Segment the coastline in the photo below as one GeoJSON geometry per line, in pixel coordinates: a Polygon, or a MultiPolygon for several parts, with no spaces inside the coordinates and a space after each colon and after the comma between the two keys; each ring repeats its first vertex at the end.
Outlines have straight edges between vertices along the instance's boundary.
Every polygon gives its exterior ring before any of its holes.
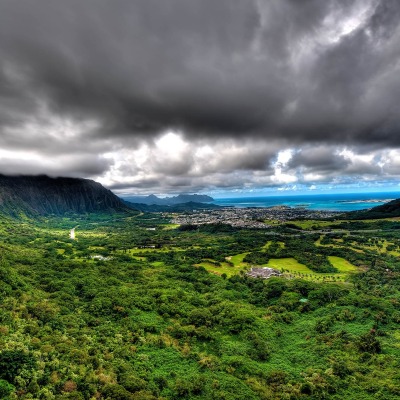
{"type": "Polygon", "coordinates": [[[227,198],[215,199],[213,203],[219,206],[227,206],[239,208],[246,208],[261,207],[265,208],[270,207],[283,206],[293,208],[303,208],[309,210],[324,210],[344,212],[348,211],[365,210],[383,204],[400,197],[400,193],[394,192],[384,193],[362,193],[340,194],[333,194],[329,195],[325,194],[289,196],[273,196],[257,197],[227,198]]]}

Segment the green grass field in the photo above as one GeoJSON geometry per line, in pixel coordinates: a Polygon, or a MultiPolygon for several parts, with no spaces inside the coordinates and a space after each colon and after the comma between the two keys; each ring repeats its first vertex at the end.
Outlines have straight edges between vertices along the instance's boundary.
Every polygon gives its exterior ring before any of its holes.
{"type": "Polygon", "coordinates": [[[90,246],[89,245],[88,250],[93,251],[105,250],[106,248],[103,246],[90,246]]]}
{"type": "MultiPolygon", "coordinates": [[[[325,235],[320,235],[319,239],[315,241],[314,245],[318,247],[322,247],[339,248],[349,248],[354,251],[359,253],[363,253],[364,252],[362,249],[353,247],[349,247],[348,245],[344,243],[343,239],[339,239],[335,240],[338,244],[322,244],[321,242],[323,239],[325,235]]],[[[353,243],[353,246],[357,245],[355,244],[357,243],[353,243]]]]}
{"type": "Polygon", "coordinates": [[[342,273],[348,273],[355,272],[357,271],[357,267],[356,267],[346,260],[342,258],[334,256],[328,256],[328,259],[332,265],[336,268],[342,273]]]}
{"type": "Polygon", "coordinates": [[[370,243],[372,244],[361,244],[358,246],[366,250],[370,250],[381,254],[383,253],[387,253],[397,257],[400,256],[400,252],[395,250],[388,251],[387,248],[389,245],[393,245],[393,242],[390,242],[386,240],[381,240],[380,242],[380,246],[370,243]]]}
{"type": "Polygon", "coordinates": [[[247,265],[247,263],[243,262],[243,260],[248,253],[242,253],[227,257],[227,261],[229,261],[233,263],[235,267],[242,267],[247,265]]]}
{"type": "Polygon", "coordinates": [[[319,239],[314,243],[315,246],[320,247],[328,247],[337,248],[344,247],[339,244],[323,244],[320,242],[324,239],[325,235],[320,235],[319,239]]]}
{"type": "Polygon", "coordinates": [[[195,265],[195,266],[199,267],[199,266],[203,267],[209,272],[217,275],[221,275],[225,273],[228,277],[238,274],[241,268],[240,267],[232,266],[229,264],[225,262],[220,263],[221,265],[222,266],[217,266],[212,263],[212,262],[208,261],[204,261],[200,263],[195,265]]]}
{"type": "Polygon", "coordinates": [[[167,246],[159,248],[158,248],[139,248],[129,249],[126,251],[130,254],[147,253],[160,253],[172,251],[177,251],[181,252],[186,250],[179,247],[167,246]]]}
{"type": "MultiPolygon", "coordinates": [[[[269,247],[273,242],[274,241],[268,241],[262,248],[263,250],[267,250],[269,247]]],[[[284,249],[285,248],[285,244],[286,243],[278,241],[280,242],[277,242],[280,247],[280,248],[284,249]]]]}
{"type": "Polygon", "coordinates": [[[268,249],[272,242],[273,241],[267,241],[267,243],[261,248],[264,250],[268,249]]]}
{"type": "Polygon", "coordinates": [[[172,223],[170,224],[164,224],[162,229],[165,230],[173,230],[179,227],[181,225],[177,224],[172,224],[172,223]]]}
{"type": "Polygon", "coordinates": [[[288,270],[291,272],[297,272],[307,274],[315,274],[313,271],[306,266],[298,262],[296,259],[292,258],[281,258],[279,259],[270,259],[268,263],[265,266],[279,270],[284,269],[284,270],[288,270]]]}
{"type": "Polygon", "coordinates": [[[133,259],[142,261],[146,260],[146,257],[138,256],[132,256],[133,259]]]}
{"type": "Polygon", "coordinates": [[[296,225],[302,229],[308,230],[313,228],[314,227],[318,229],[328,227],[326,226],[331,226],[333,227],[340,224],[345,221],[331,221],[311,220],[298,220],[300,221],[293,220],[295,221],[290,221],[291,224],[295,224],[296,225]]]}
{"type": "Polygon", "coordinates": [[[292,258],[270,259],[266,266],[280,270],[284,270],[286,277],[299,276],[302,278],[307,280],[318,281],[322,280],[327,281],[345,281],[350,273],[354,272],[358,269],[343,258],[331,256],[333,257],[328,257],[329,261],[341,272],[337,273],[318,273],[313,271],[303,264],[299,263],[296,259],[292,258]]]}
{"type": "MultiPolygon", "coordinates": [[[[325,280],[326,281],[342,281],[346,280],[349,274],[357,271],[356,267],[346,260],[342,258],[334,256],[327,257],[334,267],[338,269],[339,273],[316,273],[305,265],[300,263],[294,258],[288,258],[270,259],[268,263],[263,265],[280,271],[284,270],[284,275],[288,278],[295,276],[308,280],[317,281],[325,280]]],[[[201,266],[211,273],[219,275],[225,274],[229,277],[238,273],[250,265],[242,261],[247,253],[242,253],[227,258],[228,261],[234,264],[233,266],[226,262],[220,263],[220,266],[214,265],[215,261],[210,259],[206,259],[201,262],[195,266],[201,266]]]]}

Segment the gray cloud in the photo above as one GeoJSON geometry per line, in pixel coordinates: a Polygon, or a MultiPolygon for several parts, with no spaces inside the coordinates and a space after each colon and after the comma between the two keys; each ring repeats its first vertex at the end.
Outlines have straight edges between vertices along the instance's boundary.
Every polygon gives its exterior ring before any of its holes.
{"type": "MultiPolygon", "coordinates": [[[[33,93],[56,113],[70,115],[77,119],[96,118],[102,122],[98,135],[118,134],[145,135],[169,128],[182,128],[187,135],[256,135],[274,138],[277,134],[300,140],[326,140],[327,130],[333,141],[342,139],[363,141],[378,140],[398,143],[394,135],[385,138],[384,131],[390,129],[393,110],[381,109],[371,122],[368,116],[359,122],[369,99],[374,106],[386,100],[379,91],[370,99],[364,97],[372,84],[378,84],[397,75],[394,65],[399,58],[397,18],[400,6],[397,1],[380,2],[360,1],[352,3],[332,1],[282,1],[278,3],[215,1],[200,2],[177,0],[159,1],[57,1],[41,0],[37,2],[5,0],[1,3],[0,42],[3,67],[13,70],[14,74],[2,74],[3,86],[10,87],[18,83],[5,97],[26,104],[26,92],[33,93]],[[368,4],[375,11],[352,32],[326,43],[319,43],[332,27],[326,26],[327,17],[344,18],[349,10],[356,19],[368,4]],[[310,51],[310,64],[292,59],[302,51],[310,51]],[[291,102],[297,102],[296,110],[290,118],[285,111],[291,102]]],[[[36,103],[24,106],[35,114],[36,103]]]]}
{"type": "Polygon", "coordinates": [[[330,172],[334,173],[334,172],[342,170],[350,164],[350,160],[345,158],[344,156],[336,153],[334,148],[322,146],[324,147],[307,148],[299,150],[291,159],[288,165],[289,168],[294,169],[301,167],[307,168],[313,172],[324,172],[322,173],[330,172]]]}
{"type": "Polygon", "coordinates": [[[86,177],[103,174],[110,166],[110,161],[98,156],[90,154],[76,154],[72,155],[56,157],[49,159],[26,158],[22,156],[21,158],[16,158],[0,157],[0,167],[1,173],[13,175],[17,173],[30,175],[47,174],[51,176],[60,176],[64,175],[74,177],[86,177]]]}
{"type": "MultiPolygon", "coordinates": [[[[9,151],[33,151],[45,160],[36,166],[33,161],[11,163],[16,171],[48,169],[49,173],[71,174],[102,177],[117,188],[131,184],[139,188],[146,188],[153,184],[165,188],[246,185],[246,178],[253,185],[276,184],[274,161],[280,150],[295,148],[294,156],[284,170],[300,179],[307,173],[319,174],[331,179],[338,174],[382,174],[380,166],[356,166],[337,151],[329,155],[322,145],[368,149],[375,151],[398,147],[400,143],[400,82],[398,78],[400,71],[400,3],[396,0],[355,0],[351,2],[334,0],[294,0],[233,2],[229,0],[164,0],[85,0],[3,0],[0,5],[0,148],[9,151]],[[162,153],[154,143],[167,131],[179,132],[187,145],[174,159],[172,150],[162,153]],[[149,153],[146,164],[141,164],[128,155],[143,147],[145,142],[149,153]],[[209,160],[196,154],[196,149],[202,142],[217,150],[209,160]],[[46,161],[52,156],[65,158],[65,170],[46,161]],[[127,156],[125,162],[114,154],[123,150],[127,156]],[[85,160],[74,161],[83,150],[87,155],[85,160]]],[[[11,169],[0,163],[3,173],[11,169]]]]}

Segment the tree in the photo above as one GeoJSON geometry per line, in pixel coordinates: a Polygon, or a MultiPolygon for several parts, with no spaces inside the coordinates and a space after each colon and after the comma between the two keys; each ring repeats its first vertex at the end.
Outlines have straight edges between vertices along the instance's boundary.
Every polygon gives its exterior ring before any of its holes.
{"type": "Polygon", "coordinates": [[[35,368],[35,360],[33,356],[29,354],[27,354],[21,350],[3,350],[0,354],[0,378],[4,379],[10,382],[13,382],[15,378],[19,374],[22,369],[27,369],[29,370],[35,368]]]}
{"type": "Polygon", "coordinates": [[[3,399],[7,399],[10,394],[15,390],[15,387],[5,380],[1,379],[0,382],[0,398],[3,399]]]}
{"type": "Polygon", "coordinates": [[[357,345],[360,351],[370,353],[380,353],[381,351],[381,345],[375,335],[375,331],[371,329],[371,331],[364,334],[364,335],[360,336],[358,340],[357,345]]]}

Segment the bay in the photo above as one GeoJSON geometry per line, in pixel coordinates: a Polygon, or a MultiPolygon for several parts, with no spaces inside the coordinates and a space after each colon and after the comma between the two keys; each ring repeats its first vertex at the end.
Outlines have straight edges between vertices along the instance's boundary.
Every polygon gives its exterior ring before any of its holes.
{"type": "Polygon", "coordinates": [[[281,205],[291,207],[303,207],[310,210],[352,211],[366,209],[381,205],[391,200],[400,198],[400,192],[382,192],[380,193],[357,193],[323,194],[298,195],[254,197],[236,197],[215,199],[214,204],[222,206],[230,206],[242,208],[249,207],[271,207],[281,205]]]}

